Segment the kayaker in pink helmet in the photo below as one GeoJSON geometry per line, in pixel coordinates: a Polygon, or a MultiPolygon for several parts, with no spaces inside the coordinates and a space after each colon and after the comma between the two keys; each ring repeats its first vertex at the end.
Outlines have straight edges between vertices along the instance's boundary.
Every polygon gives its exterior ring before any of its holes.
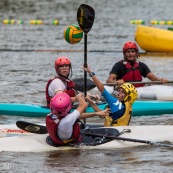
{"type": "Polygon", "coordinates": [[[69,143],[78,143],[80,139],[80,127],[78,123],[78,119],[83,119],[88,118],[94,116],[98,116],[103,117],[107,114],[105,114],[105,110],[97,112],[89,113],[84,113],[84,112],[88,105],[86,102],[84,97],[80,94],[76,94],[75,98],[78,102],[78,106],[74,111],[70,113],[70,111],[72,107],[72,103],[70,97],[67,93],[58,93],[51,99],[50,103],[50,107],[51,113],[46,116],[46,125],[49,135],[50,140],[56,145],[61,146],[61,145],[65,145],[69,143]]]}

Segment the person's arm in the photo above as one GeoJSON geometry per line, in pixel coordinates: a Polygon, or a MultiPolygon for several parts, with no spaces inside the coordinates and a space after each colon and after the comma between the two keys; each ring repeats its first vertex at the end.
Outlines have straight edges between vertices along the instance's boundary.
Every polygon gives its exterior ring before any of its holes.
{"type": "Polygon", "coordinates": [[[77,94],[76,97],[77,102],[78,100],[78,106],[76,110],[81,114],[84,112],[88,105],[85,100],[84,97],[83,98],[81,94],[77,94]]]}
{"type": "MultiPolygon", "coordinates": [[[[63,93],[66,88],[65,83],[60,80],[60,79],[57,78],[53,80],[50,84],[48,89],[52,96],[54,96],[59,93],[63,93]]],[[[71,101],[72,103],[76,102],[76,98],[75,97],[71,97],[71,101]]]]}
{"type": "Polygon", "coordinates": [[[104,109],[106,110],[101,110],[90,98],[88,94],[86,98],[85,96],[86,102],[87,100],[90,105],[91,105],[95,112],[89,113],[85,113],[85,112],[81,114],[79,118],[82,119],[89,118],[95,116],[100,116],[98,117],[102,118],[109,114],[110,113],[110,109],[108,108],[104,109]]]}
{"type": "Polygon", "coordinates": [[[123,84],[124,82],[124,80],[122,79],[116,80],[117,76],[118,75],[112,74],[111,73],[106,81],[106,83],[114,83],[118,85],[119,86],[123,84]]]}
{"type": "Polygon", "coordinates": [[[151,72],[149,73],[148,73],[146,77],[152,81],[162,81],[160,82],[165,83],[169,81],[167,79],[158,77],[151,72]]]}
{"type": "Polygon", "coordinates": [[[92,109],[93,108],[95,112],[101,111],[101,109],[95,104],[93,100],[92,101],[90,97],[87,93],[87,97],[86,95],[85,99],[90,105],[91,107],[92,105],[92,109]]]}
{"type": "Polygon", "coordinates": [[[115,74],[110,74],[106,81],[106,83],[112,83],[116,82],[117,75],[115,74]]]}
{"type": "Polygon", "coordinates": [[[66,88],[65,83],[64,85],[64,81],[63,83],[60,79],[57,78],[53,80],[49,85],[48,89],[49,95],[53,97],[54,96],[58,93],[62,93],[66,88]]]}
{"type": "Polygon", "coordinates": [[[115,64],[114,65],[111,70],[109,74],[108,79],[107,78],[106,83],[112,83],[116,82],[117,76],[117,63],[115,64]]]}
{"type": "Polygon", "coordinates": [[[76,97],[70,97],[72,103],[77,102],[77,101],[76,97]]]}
{"type": "Polygon", "coordinates": [[[108,115],[109,115],[110,111],[110,109],[108,108],[104,109],[106,110],[97,111],[99,112],[86,113],[82,113],[79,117],[79,119],[83,119],[88,118],[95,116],[100,116],[98,117],[103,118],[108,115]]]}
{"type": "Polygon", "coordinates": [[[169,81],[167,79],[158,77],[152,73],[148,66],[144,63],[140,62],[140,66],[142,69],[143,74],[142,72],[142,74],[143,76],[148,78],[149,80],[154,81],[162,81],[160,82],[165,83],[169,81]]]}
{"type": "Polygon", "coordinates": [[[96,86],[101,93],[104,91],[104,86],[96,76],[95,74],[94,75],[92,73],[94,72],[91,70],[90,66],[88,64],[87,67],[83,67],[83,69],[90,74],[90,76],[93,79],[93,82],[95,83],[96,86]],[[91,75],[92,74],[92,75],[91,75]]]}
{"type": "Polygon", "coordinates": [[[123,68],[122,63],[118,62],[112,67],[112,68],[111,72],[110,72],[108,77],[106,81],[106,83],[118,83],[116,84],[120,85],[124,83],[124,80],[122,79],[117,80],[118,74],[121,76],[123,74],[120,73],[122,68],[123,68]]]}

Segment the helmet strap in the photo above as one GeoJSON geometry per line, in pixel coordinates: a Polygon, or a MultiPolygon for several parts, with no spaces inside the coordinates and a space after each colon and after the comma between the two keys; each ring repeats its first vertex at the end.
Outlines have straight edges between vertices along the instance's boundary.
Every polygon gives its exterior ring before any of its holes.
{"type": "Polygon", "coordinates": [[[71,78],[73,74],[71,64],[70,66],[70,72],[68,78],[68,79],[72,79],[71,78]]]}
{"type": "Polygon", "coordinates": [[[131,100],[131,97],[129,96],[123,101],[126,102],[131,100]]]}

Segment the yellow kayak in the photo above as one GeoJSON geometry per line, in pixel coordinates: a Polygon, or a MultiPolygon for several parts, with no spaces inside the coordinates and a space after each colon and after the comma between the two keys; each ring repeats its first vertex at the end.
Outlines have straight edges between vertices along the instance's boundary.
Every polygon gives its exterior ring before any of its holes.
{"type": "Polygon", "coordinates": [[[136,30],[135,35],[135,39],[136,43],[140,46],[140,48],[148,52],[173,52],[173,32],[168,30],[146,26],[139,25],[136,30]]]}

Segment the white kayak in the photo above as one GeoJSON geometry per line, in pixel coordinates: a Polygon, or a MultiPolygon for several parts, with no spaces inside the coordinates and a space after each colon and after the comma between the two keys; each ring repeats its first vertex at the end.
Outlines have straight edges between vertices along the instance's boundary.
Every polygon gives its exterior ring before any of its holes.
{"type": "Polygon", "coordinates": [[[137,88],[138,94],[138,99],[142,99],[157,100],[169,101],[173,101],[173,88],[172,86],[160,85],[151,85],[153,86],[149,86],[141,87],[137,88]]]}
{"type": "MultiPolygon", "coordinates": [[[[138,99],[141,100],[156,100],[169,101],[173,101],[173,88],[172,86],[162,85],[150,85],[152,86],[148,86],[140,87],[136,88],[138,92],[138,99]]],[[[105,88],[109,91],[107,92],[112,93],[113,91],[113,87],[111,86],[105,86],[105,88]]],[[[99,91],[95,88],[94,89],[95,91],[99,91]]]]}
{"type": "Polygon", "coordinates": [[[0,152],[4,151],[19,152],[41,152],[48,151],[61,150],[82,149],[115,149],[131,147],[135,147],[141,145],[148,145],[148,142],[153,145],[159,145],[159,147],[161,143],[156,143],[158,142],[162,142],[166,141],[173,142],[173,133],[171,133],[173,130],[173,126],[167,125],[169,126],[160,126],[162,125],[154,126],[124,126],[114,127],[114,129],[116,129],[120,132],[124,130],[124,129],[128,129],[132,132],[128,133],[124,133],[119,137],[127,139],[133,139],[133,141],[126,141],[116,139],[99,145],[93,146],[83,146],[85,145],[77,146],[71,146],[55,147],[50,145],[46,143],[46,138],[49,134],[44,134],[22,133],[14,124],[12,125],[1,125],[0,128],[1,129],[0,134],[0,152]],[[144,142],[145,143],[138,142],[139,140],[146,141],[146,143],[144,142]],[[14,133],[15,130],[19,130],[17,134],[14,133]],[[9,130],[5,132],[5,129],[9,129],[9,130]],[[13,134],[10,133],[13,131],[13,134]],[[3,130],[4,128],[4,132],[2,132],[3,130]]]}

